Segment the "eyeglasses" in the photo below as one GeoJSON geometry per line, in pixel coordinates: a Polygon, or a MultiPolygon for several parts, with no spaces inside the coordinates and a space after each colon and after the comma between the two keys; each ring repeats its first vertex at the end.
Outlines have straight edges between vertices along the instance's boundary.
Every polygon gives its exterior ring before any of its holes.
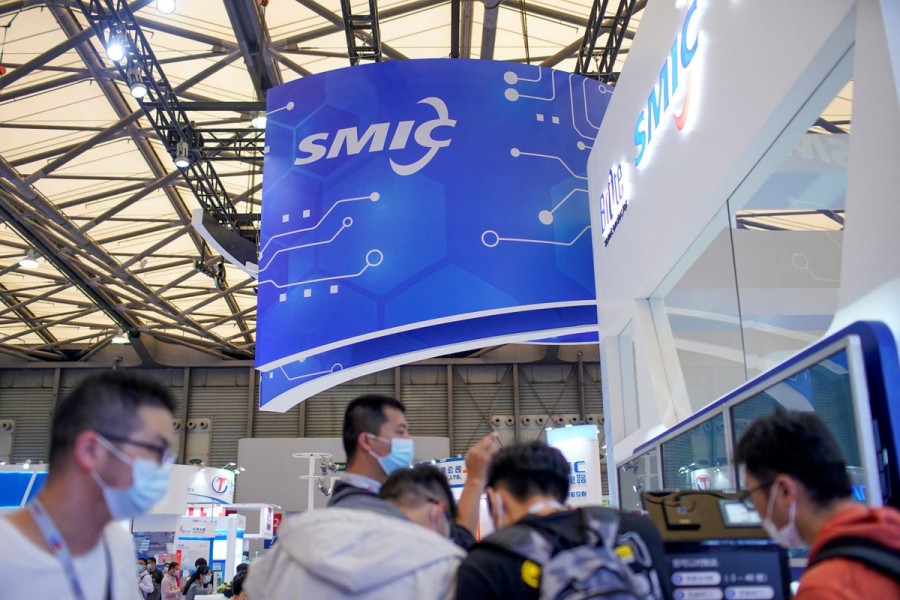
{"type": "Polygon", "coordinates": [[[774,482],[772,481],[766,481],[759,484],[748,490],[744,490],[740,499],[744,506],[750,510],[756,510],[752,500],[752,496],[759,491],[771,487],[774,482]]]}
{"type": "Polygon", "coordinates": [[[129,445],[145,449],[156,453],[157,461],[162,465],[173,464],[177,457],[167,446],[159,445],[132,439],[127,437],[104,433],[100,433],[103,437],[112,442],[129,445]]]}

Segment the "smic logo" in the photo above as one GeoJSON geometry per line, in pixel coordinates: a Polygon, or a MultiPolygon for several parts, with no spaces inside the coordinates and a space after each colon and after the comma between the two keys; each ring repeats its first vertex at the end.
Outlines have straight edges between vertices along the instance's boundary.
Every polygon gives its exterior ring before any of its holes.
{"type": "Polygon", "coordinates": [[[683,87],[683,103],[680,113],[673,115],[676,130],[681,131],[687,123],[690,92],[690,82],[687,70],[697,53],[699,44],[699,32],[692,25],[697,9],[697,0],[693,0],[688,9],[681,30],[672,44],[669,55],[663,65],[657,82],[649,95],[646,108],[639,115],[634,128],[634,143],[637,151],[634,163],[635,167],[639,166],[664,115],[669,112],[670,104],[683,87]]]}
{"type": "Polygon", "coordinates": [[[368,146],[368,153],[405,149],[411,138],[425,150],[424,156],[409,164],[401,164],[390,159],[391,167],[396,174],[403,176],[412,175],[426,166],[434,157],[439,149],[450,145],[451,139],[436,140],[432,135],[435,129],[441,127],[454,127],[457,120],[450,119],[448,110],[444,101],[436,97],[429,97],[421,100],[417,104],[426,104],[433,107],[438,117],[416,125],[416,121],[406,120],[395,123],[376,123],[368,126],[361,136],[358,126],[340,129],[332,134],[328,132],[316,133],[305,137],[297,146],[302,155],[294,160],[294,165],[300,166],[316,162],[324,158],[329,159],[344,155],[349,156],[359,154],[368,146]]]}
{"type": "Polygon", "coordinates": [[[223,494],[227,491],[229,483],[229,479],[224,476],[218,476],[213,479],[211,483],[211,487],[213,491],[219,494],[223,494]]]}
{"type": "Polygon", "coordinates": [[[570,474],[575,473],[586,473],[586,462],[584,461],[569,462],[570,474]]]}

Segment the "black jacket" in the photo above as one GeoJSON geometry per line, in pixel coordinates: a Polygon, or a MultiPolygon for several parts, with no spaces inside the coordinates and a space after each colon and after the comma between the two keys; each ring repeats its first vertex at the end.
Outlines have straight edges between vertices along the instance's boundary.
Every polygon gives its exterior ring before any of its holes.
{"type": "MultiPolygon", "coordinates": [[[[493,543],[491,535],[473,547],[459,569],[456,600],[507,599],[526,600],[539,598],[541,567],[519,554],[493,543]]],[[[616,546],[628,545],[631,551],[622,553],[630,557],[625,559],[637,578],[644,580],[651,590],[647,598],[657,600],[672,597],[666,566],[662,540],[654,525],[645,517],[621,513],[616,546]]],[[[582,545],[584,539],[577,513],[573,511],[561,511],[546,516],[528,515],[517,523],[534,530],[550,542],[556,552],[582,545]]]]}

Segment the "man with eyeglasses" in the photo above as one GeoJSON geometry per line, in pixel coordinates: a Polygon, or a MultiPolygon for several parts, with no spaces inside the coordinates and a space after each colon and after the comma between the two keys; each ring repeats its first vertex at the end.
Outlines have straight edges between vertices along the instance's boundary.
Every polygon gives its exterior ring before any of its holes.
{"type": "Polygon", "coordinates": [[[744,471],[745,501],[757,511],[767,532],[780,545],[787,548],[809,547],[808,567],[801,578],[796,600],[860,600],[900,598],[900,575],[890,573],[871,561],[900,566],[900,511],[890,507],[870,508],[853,500],[845,459],[838,444],[826,426],[814,413],[780,411],[752,422],[737,444],[735,461],[744,471]],[[848,550],[859,554],[855,559],[848,556],[848,550]]]}
{"type": "Polygon", "coordinates": [[[36,499],[26,508],[0,519],[0,576],[3,598],[50,598],[84,600],[140,599],[135,573],[135,545],[127,530],[113,521],[127,519],[148,511],[166,492],[173,455],[170,451],[174,402],[167,390],[157,383],[119,369],[87,377],[59,405],[53,417],[48,478],[36,499]]]}
{"type": "Polygon", "coordinates": [[[279,542],[267,555],[251,565],[246,586],[251,598],[313,598],[320,600],[413,598],[417,600],[442,600],[451,596],[457,569],[466,553],[447,538],[451,529],[450,491],[444,475],[432,465],[419,465],[415,467],[396,470],[380,487],[380,497],[406,517],[401,519],[364,509],[335,508],[307,513],[286,521],[279,530],[279,542]]]}

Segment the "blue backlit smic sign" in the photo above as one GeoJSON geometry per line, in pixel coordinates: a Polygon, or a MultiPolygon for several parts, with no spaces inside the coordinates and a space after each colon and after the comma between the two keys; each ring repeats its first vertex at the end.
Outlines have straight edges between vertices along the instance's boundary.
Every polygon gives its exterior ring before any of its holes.
{"type": "Polygon", "coordinates": [[[269,90],[258,283],[257,368],[262,372],[261,405],[266,410],[285,410],[309,396],[341,382],[398,364],[486,345],[577,333],[597,328],[586,161],[611,95],[603,84],[571,74],[533,66],[475,60],[408,60],[353,67],[304,78],[269,90]]]}

